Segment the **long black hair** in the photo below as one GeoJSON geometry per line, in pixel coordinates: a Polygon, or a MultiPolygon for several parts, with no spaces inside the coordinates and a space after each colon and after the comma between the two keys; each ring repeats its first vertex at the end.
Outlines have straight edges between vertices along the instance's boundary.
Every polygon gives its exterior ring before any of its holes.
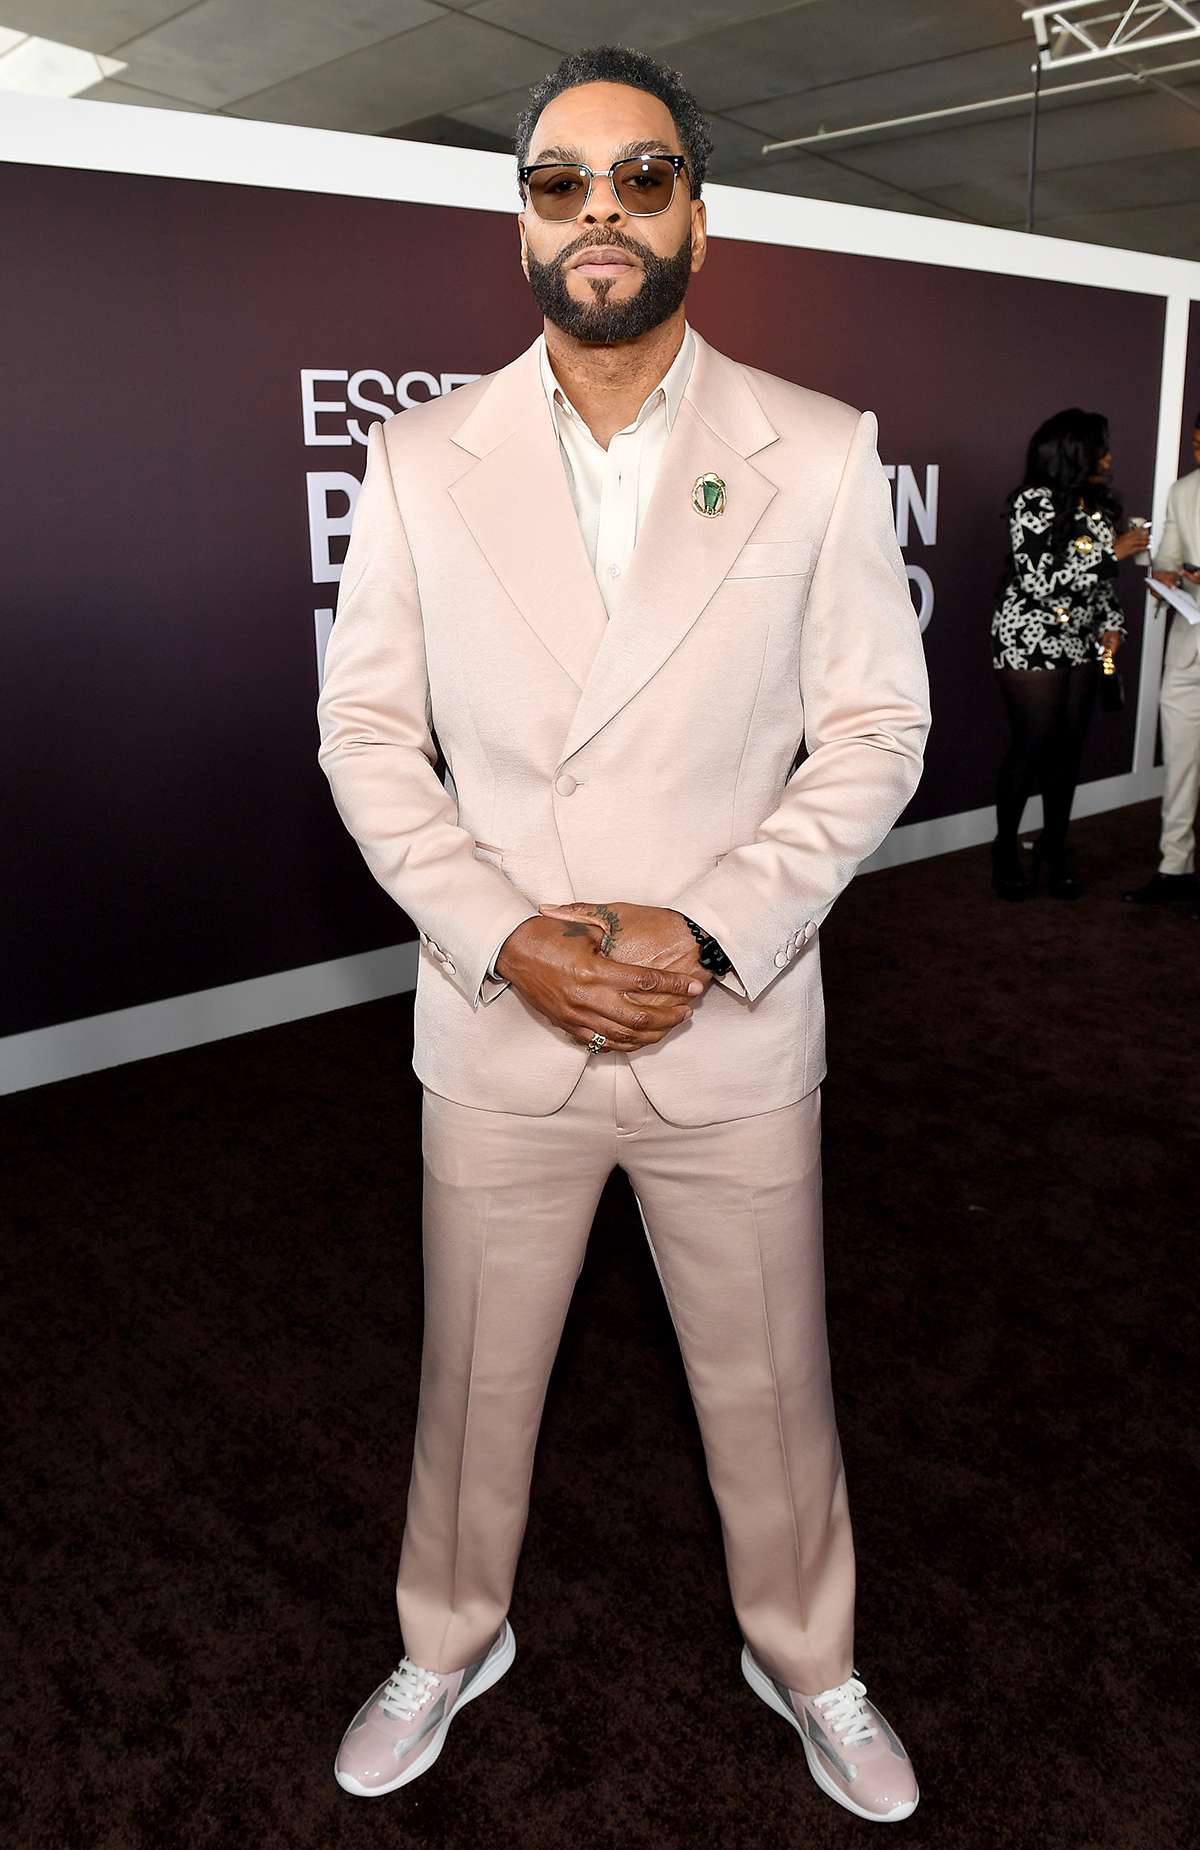
{"type": "Polygon", "coordinates": [[[1072,406],[1048,418],[1033,434],[1028,444],[1023,482],[1007,496],[1006,508],[1009,515],[1021,490],[1039,486],[1050,491],[1054,507],[1052,548],[1055,555],[1064,551],[1069,541],[1080,498],[1090,512],[1103,512],[1117,526],[1123,507],[1107,483],[1090,479],[1098,470],[1100,459],[1109,449],[1108,422],[1103,415],[1072,406]]]}

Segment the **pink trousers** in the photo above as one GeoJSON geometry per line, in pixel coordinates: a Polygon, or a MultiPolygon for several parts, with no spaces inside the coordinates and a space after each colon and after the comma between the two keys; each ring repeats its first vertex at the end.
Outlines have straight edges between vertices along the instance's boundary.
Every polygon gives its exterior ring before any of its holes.
{"type": "Polygon", "coordinates": [[[762,1667],[790,1687],[812,1694],[845,1680],[852,1669],[855,1564],[844,1474],[831,1394],[824,1305],[820,1149],[820,1088],[781,1110],[699,1126],[676,1126],[655,1112],[635,1075],[636,1056],[613,1050],[591,1057],[572,1096],[552,1115],[530,1116],[467,1107],[425,1089],[423,1105],[425,1320],[418,1420],[396,1594],[405,1652],[425,1668],[454,1671],[481,1656],[507,1613],[526,1522],[534,1454],[547,1384],[599,1197],[615,1165],[630,1179],[682,1351],[721,1521],[732,1600],[744,1636],[762,1667]]]}

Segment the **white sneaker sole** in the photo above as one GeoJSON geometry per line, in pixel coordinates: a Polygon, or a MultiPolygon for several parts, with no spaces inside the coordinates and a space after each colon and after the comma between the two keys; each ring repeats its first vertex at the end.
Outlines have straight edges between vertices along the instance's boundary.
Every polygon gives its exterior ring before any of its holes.
{"type": "Polygon", "coordinates": [[[747,1646],[743,1648],[741,1663],[742,1672],[751,1689],[770,1707],[788,1721],[799,1735],[810,1773],[818,1787],[836,1802],[857,1816],[873,1822],[898,1822],[911,1815],[919,1800],[919,1790],[911,1802],[903,1803],[884,1813],[868,1810],[858,1805],[843,1792],[825,1769],[816,1749],[807,1737],[790,1705],[785,1705],[770,1681],[754,1662],[747,1646]]]}
{"type": "Polygon", "coordinates": [[[511,1666],[515,1658],[515,1636],[506,1618],[502,1642],[492,1659],[431,1735],[425,1748],[405,1770],[389,1783],[370,1787],[362,1785],[351,1775],[334,1766],[335,1778],[342,1789],[354,1795],[369,1798],[383,1796],[398,1789],[427,1771],[438,1758],[451,1723],[466,1705],[493,1687],[511,1666]]]}

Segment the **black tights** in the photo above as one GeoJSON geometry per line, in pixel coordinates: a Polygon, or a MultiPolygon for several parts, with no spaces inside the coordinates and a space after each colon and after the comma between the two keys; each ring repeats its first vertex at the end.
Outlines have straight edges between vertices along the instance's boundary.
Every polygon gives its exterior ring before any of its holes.
{"type": "Polygon", "coordinates": [[[1017,832],[1028,797],[1040,786],[1044,807],[1043,849],[1051,859],[1060,858],[1064,851],[1082,747],[1095,702],[1098,664],[1091,662],[1044,670],[1002,668],[996,671],[1012,731],[1011,741],[1000,767],[997,785],[997,837],[1015,849],[1017,832]]]}

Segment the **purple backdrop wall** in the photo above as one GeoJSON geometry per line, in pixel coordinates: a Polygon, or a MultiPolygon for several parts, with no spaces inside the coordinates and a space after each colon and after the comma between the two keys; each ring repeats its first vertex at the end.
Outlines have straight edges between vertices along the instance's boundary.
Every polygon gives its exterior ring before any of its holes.
{"type": "Polygon", "coordinates": [[[1190,306],[1185,369],[1184,399],[1179,460],[1179,475],[1190,473],[1196,466],[1192,452],[1192,433],[1200,411],[1200,303],[1194,302],[1190,306]]]}
{"type": "MultiPolygon", "coordinates": [[[[15,365],[6,392],[0,499],[8,523],[6,782],[15,805],[4,891],[20,898],[10,923],[1,1033],[18,1032],[387,945],[415,934],[370,876],[335,814],[316,760],[314,610],[335,603],[336,585],[313,582],[304,476],[315,469],[362,474],[362,446],[305,448],[299,381],[302,368],[474,374],[498,368],[529,343],[540,325],[517,264],[516,226],[488,213],[225,185],[16,165],[0,166],[0,211],[23,261],[0,295],[0,348],[15,365]]],[[[935,601],[926,636],[936,711],[926,778],[906,821],[988,804],[1003,727],[989,668],[988,621],[1004,552],[1003,495],[1019,476],[1028,430],[1061,404],[1080,403],[1110,416],[1120,489],[1131,512],[1149,510],[1164,304],[1155,297],[719,239],[688,303],[691,320],[723,351],[879,412],[881,454],[928,498],[931,465],[939,471],[936,543],[923,541],[915,512],[905,556],[930,575],[935,601]]],[[[1085,777],[1130,768],[1135,686],[1128,711],[1093,728],[1085,777]]],[[[1135,682],[1141,600],[1127,576],[1135,682]]]]}

